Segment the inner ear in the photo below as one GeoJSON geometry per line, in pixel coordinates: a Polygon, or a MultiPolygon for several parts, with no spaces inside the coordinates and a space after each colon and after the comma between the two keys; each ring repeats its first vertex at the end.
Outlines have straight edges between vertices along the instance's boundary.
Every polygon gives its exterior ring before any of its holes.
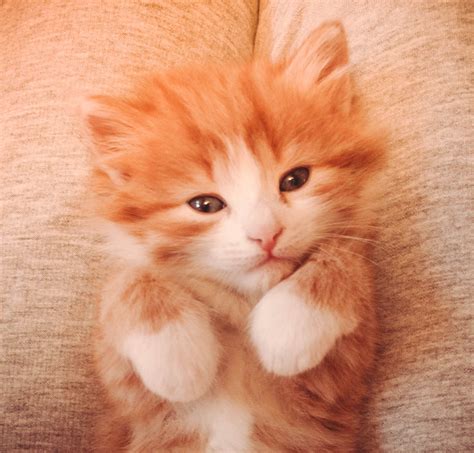
{"type": "Polygon", "coordinates": [[[317,93],[328,100],[330,110],[333,112],[339,112],[346,116],[350,114],[352,106],[353,96],[352,82],[349,68],[346,66],[334,71],[319,83],[317,87],[317,93]]]}
{"type": "Polygon", "coordinates": [[[85,124],[89,135],[98,153],[110,154],[116,151],[124,151],[120,144],[131,136],[133,128],[130,112],[131,108],[125,101],[107,96],[91,96],[84,99],[81,104],[80,109],[81,115],[85,124]]]}
{"type": "Polygon", "coordinates": [[[131,171],[126,168],[120,161],[115,158],[115,156],[109,157],[103,157],[99,156],[94,159],[94,164],[96,168],[106,174],[111,182],[116,186],[122,186],[131,180],[132,176],[131,171]]]}
{"type": "Polygon", "coordinates": [[[92,160],[95,167],[106,174],[114,185],[122,185],[130,179],[130,172],[121,165],[124,156],[129,154],[134,147],[135,136],[131,113],[131,108],[125,101],[107,96],[92,96],[83,99],[80,106],[80,112],[85,125],[90,144],[92,160]]]}
{"type": "Polygon", "coordinates": [[[308,88],[326,78],[336,69],[345,66],[349,63],[347,42],[344,30],[340,22],[326,22],[313,31],[293,54],[289,59],[286,72],[308,88]]]}
{"type": "Polygon", "coordinates": [[[318,93],[322,93],[338,110],[347,113],[350,109],[352,97],[352,86],[349,71],[349,60],[346,36],[343,28],[340,22],[326,22],[312,32],[288,60],[286,71],[286,75],[289,81],[303,91],[314,92],[316,88],[318,93]]]}

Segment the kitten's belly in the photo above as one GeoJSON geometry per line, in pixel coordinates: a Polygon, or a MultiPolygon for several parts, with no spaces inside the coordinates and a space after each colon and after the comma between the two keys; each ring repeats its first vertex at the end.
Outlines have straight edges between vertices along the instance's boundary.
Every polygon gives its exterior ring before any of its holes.
{"type": "MultiPolygon", "coordinates": [[[[256,437],[256,426],[262,422],[262,415],[267,413],[267,409],[274,406],[275,399],[279,398],[273,391],[272,386],[256,362],[253,355],[245,345],[245,334],[233,332],[229,334],[225,340],[230,343],[230,347],[224,352],[225,365],[217,378],[214,387],[204,396],[195,402],[183,404],[178,411],[184,425],[184,429],[190,433],[197,433],[203,441],[203,452],[210,453],[278,453],[280,450],[274,446],[270,448],[259,441],[256,437]]],[[[281,413],[276,417],[282,422],[281,413]]]]}
{"type": "Polygon", "coordinates": [[[249,353],[245,332],[246,323],[253,304],[249,301],[222,289],[209,286],[199,288],[195,284],[194,291],[198,288],[201,300],[205,300],[216,314],[216,327],[222,349],[221,367],[214,386],[208,393],[198,400],[181,406],[181,414],[186,429],[192,432],[196,432],[205,440],[204,452],[235,453],[240,453],[256,451],[252,439],[252,434],[255,420],[248,404],[249,398],[248,389],[245,384],[246,378],[251,372],[248,365],[249,353]]]}
{"type": "Polygon", "coordinates": [[[253,417],[248,407],[232,399],[232,395],[223,393],[216,395],[208,396],[190,404],[184,409],[183,418],[186,428],[193,432],[197,432],[205,439],[205,452],[214,452],[239,453],[256,451],[253,449],[251,437],[253,428],[253,417]]]}
{"type": "Polygon", "coordinates": [[[267,386],[263,382],[265,378],[250,345],[246,330],[249,315],[258,297],[246,299],[217,287],[194,284],[193,291],[210,306],[215,315],[217,333],[222,347],[221,366],[213,388],[199,400],[180,405],[176,408],[186,430],[190,433],[198,433],[204,442],[203,451],[217,453],[249,453],[256,452],[263,453],[270,450],[256,441],[253,435],[258,415],[268,398],[272,399],[270,388],[266,388],[264,395],[258,391],[267,386]]]}
{"type": "Polygon", "coordinates": [[[249,399],[248,389],[245,384],[250,371],[247,362],[248,351],[243,342],[243,336],[240,329],[233,329],[229,327],[229,331],[221,331],[220,341],[223,348],[222,357],[222,365],[213,387],[208,393],[198,400],[182,406],[182,415],[185,427],[191,432],[197,432],[205,441],[204,451],[209,452],[242,453],[255,451],[252,439],[252,434],[255,420],[248,403],[249,399]]]}

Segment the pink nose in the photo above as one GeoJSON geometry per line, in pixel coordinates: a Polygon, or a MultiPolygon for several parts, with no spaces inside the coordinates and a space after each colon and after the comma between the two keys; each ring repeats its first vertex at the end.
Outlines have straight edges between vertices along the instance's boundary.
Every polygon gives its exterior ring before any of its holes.
{"type": "Polygon", "coordinates": [[[253,236],[249,236],[249,239],[258,242],[260,246],[263,250],[267,252],[271,252],[274,248],[279,237],[282,232],[282,228],[280,226],[277,230],[263,231],[259,234],[254,234],[253,236]]]}

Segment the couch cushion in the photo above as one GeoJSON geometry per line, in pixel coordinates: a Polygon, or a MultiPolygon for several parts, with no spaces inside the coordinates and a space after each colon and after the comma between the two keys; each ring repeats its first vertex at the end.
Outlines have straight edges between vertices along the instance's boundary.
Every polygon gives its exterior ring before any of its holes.
{"type": "Polygon", "coordinates": [[[466,451],[472,444],[472,385],[469,371],[472,367],[472,211],[473,181],[472,155],[473,141],[471,108],[474,104],[472,78],[472,36],[473,2],[447,1],[413,2],[372,1],[355,3],[343,0],[297,1],[272,0],[261,2],[256,44],[257,54],[272,53],[276,56],[298,43],[323,20],[342,19],[347,31],[357,84],[375,118],[389,130],[390,161],[384,177],[384,207],[381,212],[383,229],[377,249],[379,310],[382,326],[382,349],[374,387],[366,449],[375,451],[378,443],[385,452],[466,451]]]}
{"type": "Polygon", "coordinates": [[[0,8],[0,76],[1,96],[0,121],[2,225],[1,253],[2,257],[1,283],[3,338],[1,358],[1,421],[0,450],[10,452],[27,450],[42,451],[83,451],[88,449],[93,414],[98,408],[90,357],[90,335],[96,295],[103,271],[98,252],[93,249],[95,240],[86,227],[82,207],[84,177],[88,171],[86,151],[78,138],[70,105],[72,95],[81,91],[116,91],[125,87],[132,76],[181,62],[196,59],[239,59],[251,56],[257,17],[257,2],[253,0],[199,2],[192,5],[186,1],[74,1],[22,2],[6,0],[0,8]]]}

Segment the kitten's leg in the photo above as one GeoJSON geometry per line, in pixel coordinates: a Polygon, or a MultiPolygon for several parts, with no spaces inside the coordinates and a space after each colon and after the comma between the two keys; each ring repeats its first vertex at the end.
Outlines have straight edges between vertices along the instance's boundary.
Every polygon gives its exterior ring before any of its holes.
{"type": "Polygon", "coordinates": [[[365,251],[360,247],[349,247],[342,244],[332,243],[314,255],[299,269],[291,276],[274,287],[261,299],[252,312],[250,320],[250,336],[264,367],[269,371],[279,375],[290,376],[300,373],[318,365],[340,337],[353,332],[370,304],[372,287],[368,262],[362,255],[365,251]]]}
{"type": "Polygon", "coordinates": [[[169,401],[182,402],[197,399],[209,389],[217,371],[219,355],[219,346],[213,330],[209,316],[204,306],[193,298],[192,294],[169,282],[160,281],[149,275],[132,276],[134,277],[118,291],[111,284],[112,290],[106,291],[106,295],[116,300],[103,304],[109,308],[102,316],[102,323],[110,331],[113,324],[115,346],[121,354],[131,362],[135,371],[145,386],[152,392],[169,401]]]}

